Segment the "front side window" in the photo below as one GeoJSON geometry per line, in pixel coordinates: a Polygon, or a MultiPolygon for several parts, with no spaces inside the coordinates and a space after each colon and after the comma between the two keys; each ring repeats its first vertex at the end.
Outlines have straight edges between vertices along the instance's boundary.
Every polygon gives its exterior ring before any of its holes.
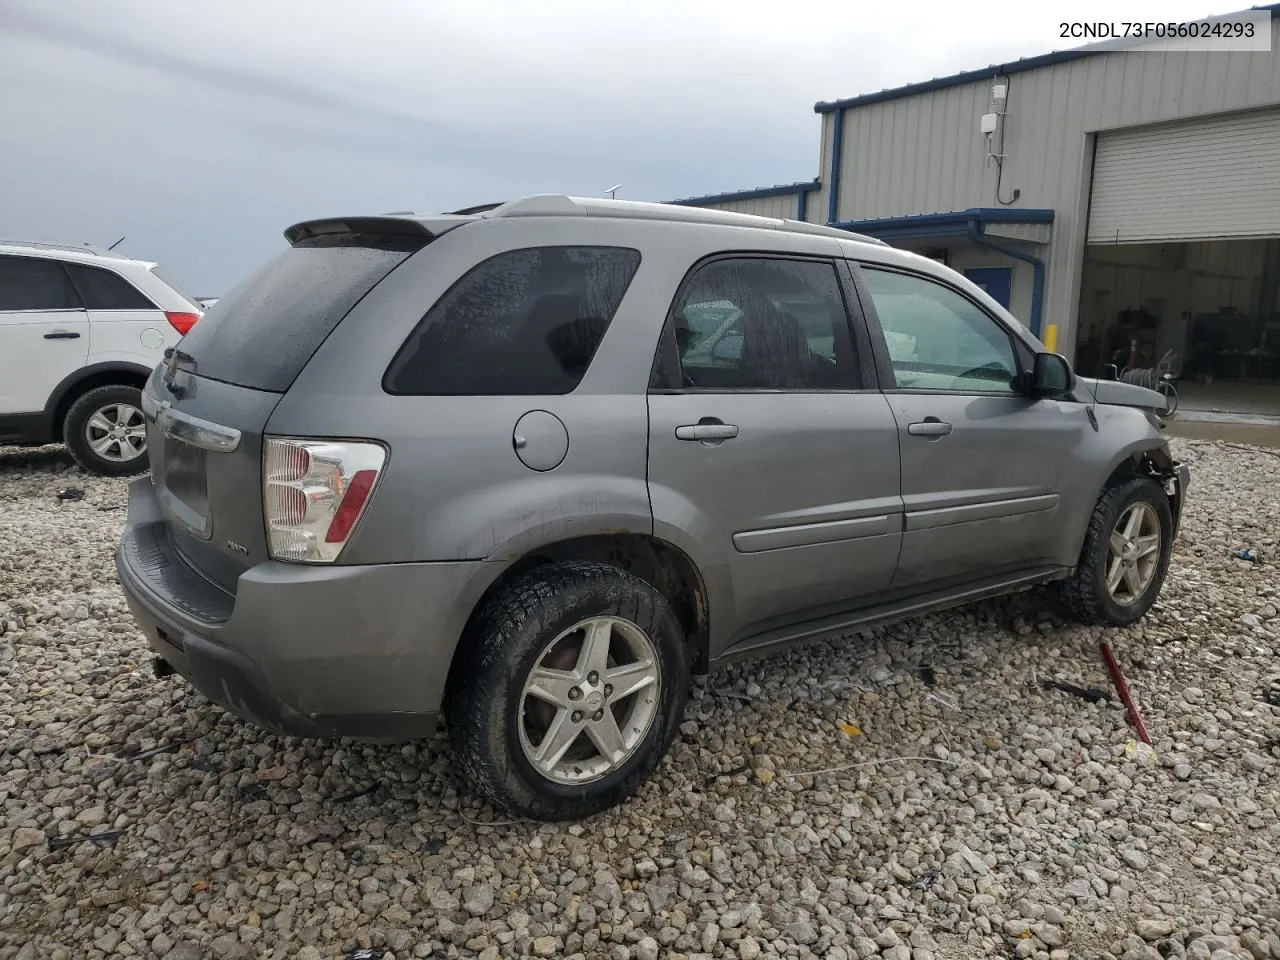
{"type": "Polygon", "coordinates": [[[67,268],[86,308],[93,310],[155,310],[155,305],[128,282],[116,273],[104,269],[78,264],[67,264],[67,268]]]}
{"type": "Polygon", "coordinates": [[[59,261],[32,257],[0,256],[0,311],[49,310],[80,310],[81,304],[66,272],[59,261]]]}
{"type": "Polygon", "coordinates": [[[473,268],[429,310],[394,358],[383,380],[388,393],[404,395],[557,395],[571,393],[582,380],[638,267],[641,254],[629,248],[562,246],[523,249],[496,255],[473,268]]]}
{"type": "Polygon", "coordinates": [[[923,277],[862,266],[862,274],[879,319],[898,389],[969,393],[1018,393],[1020,374],[1011,337],[989,314],[951,288],[923,277]]]}
{"type": "Polygon", "coordinates": [[[719,390],[813,390],[857,388],[859,378],[846,309],[834,265],[828,262],[750,257],[716,259],[695,269],[678,295],[668,322],[668,337],[674,341],[674,368],[669,375],[662,373],[663,357],[655,374],[656,386],[719,390]]]}

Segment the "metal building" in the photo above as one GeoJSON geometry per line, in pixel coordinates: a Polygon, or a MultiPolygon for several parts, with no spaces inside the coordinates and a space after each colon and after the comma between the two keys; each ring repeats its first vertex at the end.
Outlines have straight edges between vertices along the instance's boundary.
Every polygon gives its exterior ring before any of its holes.
{"type": "Polygon", "coordinates": [[[1269,412],[1280,413],[1280,388],[1269,394],[1257,384],[1280,384],[1280,4],[1257,8],[1261,30],[1271,30],[1271,51],[1171,51],[1085,47],[1015,61],[894,89],[815,105],[822,122],[817,180],[674,202],[840,225],[943,260],[1013,309],[1051,347],[1074,357],[1081,373],[1095,374],[1104,363],[1151,367],[1172,350],[1185,379],[1230,392],[1242,382],[1269,412]]]}

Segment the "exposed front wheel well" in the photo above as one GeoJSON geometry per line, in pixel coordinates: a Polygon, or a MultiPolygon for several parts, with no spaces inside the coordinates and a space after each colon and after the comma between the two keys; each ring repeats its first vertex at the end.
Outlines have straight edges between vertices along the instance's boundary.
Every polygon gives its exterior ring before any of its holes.
{"type": "MultiPolygon", "coordinates": [[[[689,649],[689,661],[695,673],[707,670],[709,643],[709,617],[707,591],[697,567],[687,554],[663,540],[640,534],[611,534],[576,538],[536,548],[512,563],[486,591],[475,606],[472,616],[492,597],[506,588],[513,580],[540,566],[564,561],[581,560],[601,562],[625,570],[649,583],[667,598],[680,623],[689,649]]],[[[454,682],[451,665],[450,685],[454,682]]],[[[455,653],[454,664],[459,661],[455,653]]]]}
{"type": "Polygon", "coordinates": [[[1103,491],[1131,479],[1149,477],[1158,480],[1166,475],[1173,469],[1173,461],[1167,450],[1159,447],[1137,452],[1120,463],[1108,478],[1103,487],[1103,491]]]}

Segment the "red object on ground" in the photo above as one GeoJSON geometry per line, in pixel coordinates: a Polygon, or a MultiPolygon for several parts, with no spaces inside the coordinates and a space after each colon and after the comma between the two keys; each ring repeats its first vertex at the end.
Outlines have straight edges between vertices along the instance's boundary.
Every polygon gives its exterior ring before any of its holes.
{"type": "Polygon", "coordinates": [[[1152,746],[1152,741],[1144,721],[1125,679],[1120,667],[1108,643],[1102,641],[1100,648],[1120,697],[1126,707],[1132,724],[1135,728],[1140,739],[1147,744],[1152,746]]]}

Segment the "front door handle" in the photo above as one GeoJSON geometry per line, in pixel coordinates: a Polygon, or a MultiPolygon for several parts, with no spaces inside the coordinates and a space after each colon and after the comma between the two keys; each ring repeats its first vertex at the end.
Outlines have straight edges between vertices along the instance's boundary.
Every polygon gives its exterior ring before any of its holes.
{"type": "Polygon", "coordinates": [[[78,332],[62,330],[56,330],[49,333],[44,334],[43,338],[47,340],[71,340],[80,338],[81,334],[78,332]]]}
{"type": "Polygon", "coordinates": [[[908,424],[908,433],[915,436],[938,438],[949,435],[952,431],[952,424],[938,420],[937,418],[929,417],[923,421],[908,424]]]}
{"type": "Polygon", "coordinates": [[[704,418],[704,420],[696,424],[677,426],[674,433],[677,439],[687,441],[716,442],[734,438],[738,436],[739,430],[738,426],[721,422],[712,418],[704,418]]]}

